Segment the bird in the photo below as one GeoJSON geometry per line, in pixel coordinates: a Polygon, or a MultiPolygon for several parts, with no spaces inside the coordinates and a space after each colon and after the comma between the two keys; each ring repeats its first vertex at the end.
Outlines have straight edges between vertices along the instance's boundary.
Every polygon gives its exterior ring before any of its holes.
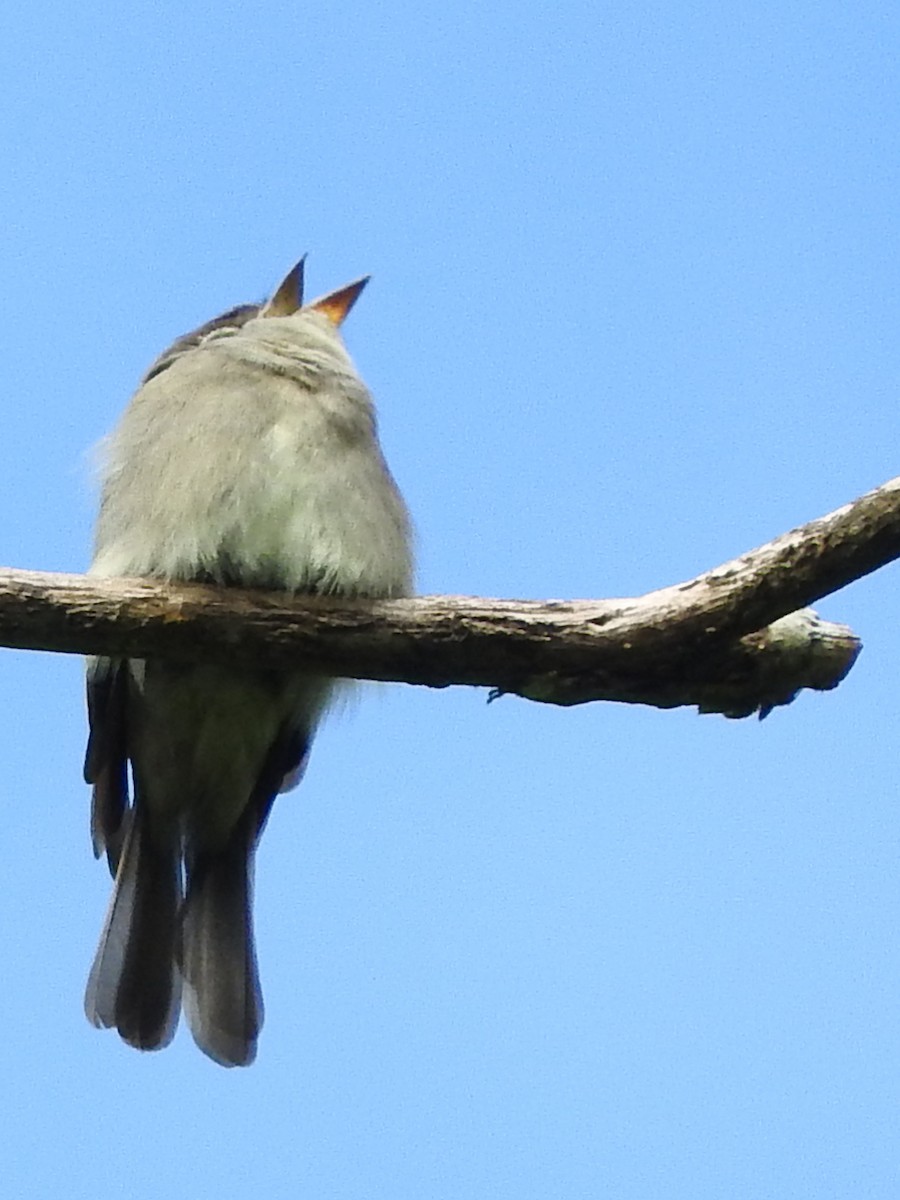
{"type": "MultiPolygon", "coordinates": [[[[152,364],[100,453],[101,496],[89,575],[99,578],[127,576],[277,590],[288,594],[383,598],[410,595],[414,573],[410,516],[380,449],[374,404],[341,339],[340,326],[368,281],[367,276],[304,305],[304,255],[264,303],[238,305],[177,340],[152,364]]],[[[92,787],[91,834],[95,856],[106,855],[115,883],[85,994],[85,1015],[98,1028],[115,1028],[126,1043],[141,1050],[157,1050],[172,1042],[182,1008],[195,1043],[222,1066],[247,1066],[255,1059],[264,1014],[252,919],[253,864],[257,845],[276,796],[297,783],[306,765],[314,732],[340,684],[295,661],[278,670],[225,664],[98,656],[87,661],[88,738],[83,776],[92,787]]]]}

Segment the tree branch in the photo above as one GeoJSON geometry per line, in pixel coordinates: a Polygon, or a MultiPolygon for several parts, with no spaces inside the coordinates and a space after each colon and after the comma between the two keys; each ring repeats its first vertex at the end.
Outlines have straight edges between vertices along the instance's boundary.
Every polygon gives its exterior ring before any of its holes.
{"type": "Polygon", "coordinates": [[[861,647],[850,630],[795,610],[900,557],[900,477],[852,503],[690,581],[631,599],[596,601],[508,601],[459,597],[423,597],[407,600],[375,601],[299,596],[136,580],[111,580],[8,570],[0,572],[0,646],[70,652],[212,661],[277,668],[305,666],[340,676],[440,686],[467,684],[561,705],[603,699],[670,707],[687,704],[737,717],[789,702],[800,688],[827,689],[836,686],[851,668],[861,647]]]}

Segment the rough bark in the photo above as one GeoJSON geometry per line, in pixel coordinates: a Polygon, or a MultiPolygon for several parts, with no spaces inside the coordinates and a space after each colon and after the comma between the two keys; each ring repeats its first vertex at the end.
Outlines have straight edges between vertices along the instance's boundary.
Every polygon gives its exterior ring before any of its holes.
{"type": "Polygon", "coordinates": [[[424,597],[399,601],[352,601],[139,580],[109,580],[8,570],[0,572],[0,645],[65,652],[203,659],[279,667],[308,665],[342,676],[440,686],[463,683],[561,705],[604,699],[671,707],[684,704],[737,717],[789,702],[801,687],[823,690],[836,686],[851,668],[861,646],[850,630],[797,610],[900,556],[900,477],[844,507],[690,581],[631,599],[590,601],[514,601],[453,597],[424,597]]]}

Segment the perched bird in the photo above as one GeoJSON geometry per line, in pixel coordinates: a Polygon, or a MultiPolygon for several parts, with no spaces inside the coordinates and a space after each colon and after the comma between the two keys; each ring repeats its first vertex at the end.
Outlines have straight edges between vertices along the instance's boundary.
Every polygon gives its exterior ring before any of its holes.
{"type": "MultiPolygon", "coordinates": [[[[99,577],[136,576],[350,596],[388,597],[409,594],[412,571],[408,515],[379,448],[373,402],[345,349],[337,329],[366,283],[365,278],[304,306],[302,260],[265,304],[234,308],[177,341],[153,364],[103,450],[102,495],[91,574],[99,577]]],[[[106,852],[116,882],[86,990],[86,1015],[97,1027],[115,1027],[126,1042],[145,1051],[164,1047],[174,1035],[182,1002],[193,1037],[204,1053],[225,1066],[252,1063],[263,1016],[251,916],[253,857],[274,799],[301,775],[313,735],[335,686],[334,681],[293,665],[283,671],[155,660],[94,658],[88,664],[89,737],[84,776],[93,787],[91,826],[95,854],[106,852]]]]}

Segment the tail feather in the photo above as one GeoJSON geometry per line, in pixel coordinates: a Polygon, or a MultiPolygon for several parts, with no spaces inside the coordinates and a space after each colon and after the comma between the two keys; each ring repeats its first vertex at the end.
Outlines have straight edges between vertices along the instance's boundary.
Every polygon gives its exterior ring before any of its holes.
{"type": "Polygon", "coordinates": [[[271,745],[248,805],[223,848],[212,851],[189,846],[186,858],[187,887],[182,928],[182,967],[185,1013],[196,1043],[207,1055],[224,1066],[249,1065],[255,1058],[264,1012],[253,934],[252,897],[255,850],[275,798],[287,775],[301,767],[309,751],[309,735],[304,731],[286,726],[271,745]]]}
{"type": "MultiPolygon", "coordinates": [[[[309,733],[285,726],[271,744],[246,807],[224,843],[210,844],[208,827],[192,813],[176,831],[160,831],[161,820],[149,806],[134,762],[136,803],[129,807],[125,785],[109,789],[114,804],[95,807],[95,831],[117,865],[113,894],[86,989],[85,1012],[95,1027],[116,1027],[125,1042],[146,1051],[165,1047],[173,1038],[183,997],[186,1016],[197,1045],[213,1060],[225,1066],[249,1065],[255,1058],[264,1012],[253,936],[252,897],[254,852],[276,795],[290,775],[300,773],[309,749],[309,733]],[[182,890],[182,860],[186,879],[186,896],[182,890]]],[[[99,731],[88,757],[95,788],[108,759],[118,762],[124,743],[124,723],[99,731]]],[[[104,697],[94,693],[96,712],[104,697]]]]}
{"type": "Polygon", "coordinates": [[[89,1020],[97,1027],[115,1027],[126,1042],[139,1049],[150,1050],[165,1047],[174,1037],[180,1005],[180,981],[176,967],[178,916],[181,899],[180,863],[177,844],[162,845],[151,835],[146,816],[139,808],[129,810],[126,832],[111,902],[87,985],[84,1009],[89,1020]]]}
{"type": "Polygon", "coordinates": [[[252,861],[256,838],[256,821],[242,820],[222,852],[199,855],[188,869],[188,882],[182,926],[182,966],[185,1014],[197,1045],[213,1060],[225,1066],[248,1065],[254,1060],[264,1013],[252,928],[252,861]]]}

